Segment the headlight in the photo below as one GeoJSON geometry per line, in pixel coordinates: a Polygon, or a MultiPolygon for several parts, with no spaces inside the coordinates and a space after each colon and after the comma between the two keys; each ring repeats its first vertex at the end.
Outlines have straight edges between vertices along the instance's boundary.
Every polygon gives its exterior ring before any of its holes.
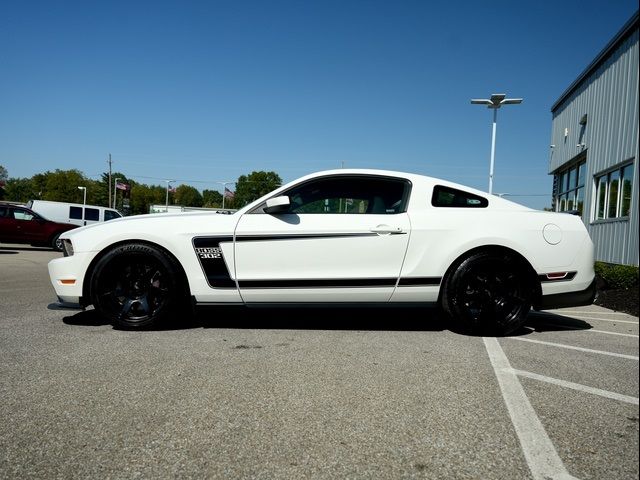
{"type": "Polygon", "coordinates": [[[71,240],[67,239],[62,239],[63,253],[65,257],[71,256],[75,253],[74,252],[73,246],[71,240]]]}

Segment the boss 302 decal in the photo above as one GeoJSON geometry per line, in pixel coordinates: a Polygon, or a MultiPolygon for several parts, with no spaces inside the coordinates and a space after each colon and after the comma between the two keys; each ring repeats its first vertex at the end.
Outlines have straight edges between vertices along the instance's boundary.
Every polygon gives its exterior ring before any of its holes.
{"type": "Polygon", "coordinates": [[[229,271],[225,263],[220,243],[229,242],[233,242],[233,238],[230,234],[229,236],[207,237],[197,237],[193,239],[193,244],[195,251],[208,283],[211,288],[236,288],[236,283],[231,279],[229,271]]]}

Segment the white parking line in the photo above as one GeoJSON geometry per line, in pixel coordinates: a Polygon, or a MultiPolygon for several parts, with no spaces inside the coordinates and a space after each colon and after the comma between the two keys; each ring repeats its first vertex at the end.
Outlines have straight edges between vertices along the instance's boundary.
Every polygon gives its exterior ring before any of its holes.
{"type": "Polygon", "coordinates": [[[639,335],[622,333],[592,329],[559,324],[546,322],[538,322],[540,325],[560,328],[564,330],[573,330],[604,334],[630,337],[635,338],[639,338],[639,335]]]}
{"type": "Polygon", "coordinates": [[[616,357],[629,359],[638,361],[640,357],[636,356],[622,354],[597,350],[580,347],[569,345],[550,342],[517,337],[509,337],[509,339],[514,340],[534,343],[558,347],[563,348],[604,355],[616,357]]]}
{"type": "Polygon", "coordinates": [[[636,321],[621,320],[613,319],[605,319],[601,318],[584,316],[572,315],[571,318],[576,318],[582,320],[593,320],[614,323],[624,323],[628,324],[639,325],[640,324],[636,321]]]}
{"type": "Polygon", "coordinates": [[[519,376],[522,376],[540,381],[553,384],[580,391],[593,394],[631,404],[635,405],[639,405],[639,400],[638,398],[604,390],[550,377],[545,376],[530,372],[514,369],[514,373],[519,376]]]}
{"type": "Polygon", "coordinates": [[[612,335],[623,336],[635,338],[639,338],[639,335],[632,334],[628,334],[616,332],[605,331],[593,329],[588,329],[587,331],[595,333],[607,334],[612,335]]]}
{"type": "Polygon", "coordinates": [[[543,310],[539,312],[558,314],[578,314],[585,315],[583,314],[604,315],[619,315],[632,316],[627,314],[619,312],[614,312],[594,311],[592,312],[580,310],[543,310]]]}
{"type": "Polygon", "coordinates": [[[524,454],[528,466],[534,479],[574,479],[566,469],[555,448],[533,408],[497,339],[492,337],[482,337],[506,405],[524,454]]]}

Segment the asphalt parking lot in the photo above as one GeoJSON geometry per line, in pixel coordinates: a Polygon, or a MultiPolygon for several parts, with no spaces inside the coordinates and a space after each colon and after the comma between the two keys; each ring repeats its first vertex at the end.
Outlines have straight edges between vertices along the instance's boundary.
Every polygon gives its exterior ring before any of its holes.
{"type": "Polygon", "coordinates": [[[55,309],[45,264],[60,253],[23,246],[0,245],[0,478],[373,478],[377,479],[424,478],[510,479],[515,478],[638,478],[638,318],[593,306],[531,314],[525,328],[508,338],[469,337],[451,332],[432,309],[255,310],[222,308],[205,311],[187,324],[176,318],[176,328],[144,332],[119,331],[101,321],[91,310],[80,312],[55,309]]]}

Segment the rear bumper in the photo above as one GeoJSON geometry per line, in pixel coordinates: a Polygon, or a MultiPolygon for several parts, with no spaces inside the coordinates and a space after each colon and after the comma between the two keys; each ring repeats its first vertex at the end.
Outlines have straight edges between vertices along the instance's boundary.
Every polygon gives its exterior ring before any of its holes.
{"type": "Polygon", "coordinates": [[[534,309],[541,310],[572,307],[590,305],[594,302],[597,293],[596,284],[596,279],[594,278],[590,285],[585,290],[547,295],[542,295],[540,302],[534,306],[534,309]]]}

